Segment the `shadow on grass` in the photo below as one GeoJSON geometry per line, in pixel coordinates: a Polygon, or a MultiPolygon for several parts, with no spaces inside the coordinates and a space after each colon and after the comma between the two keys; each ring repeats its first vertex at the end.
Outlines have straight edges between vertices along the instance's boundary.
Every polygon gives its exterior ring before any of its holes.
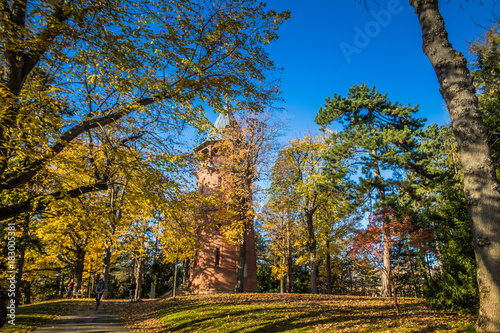
{"type": "MultiPolygon", "coordinates": [[[[261,333],[283,332],[321,326],[330,327],[336,331],[358,325],[371,325],[375,328],[393,327],[397,328],[402,323],[410,322],[421,328],[425,328],[420,332],[433,332],[437,330],[450,328],[445,324],[441,325],[434,325],[427,320],[426,315],[432,315],[433,311],[422,309],[418,314],[406,311],[397,316],[392,310],[390,306],[354,306],[340,307],[334,304],[318,306],[317,310],[311,305],[306,304],[286,306],[274,306],[262,308],[252,308],[260,305],[245,302],[236,304],[178,304],[171,307],[162,309],[159,314],[169,326],[168,332],[187,332],[192,330],[209,332],[214,331],[232,333],[244,332],[261,333]],[[237,309],[242,306],[251,307],[247,309],[237,309]]],[[[441,318],[453,317],[453,314],[442,313],[441,318]]],[[[469,328],[460,332],[470,332],[469,328]]]]}
{"type": "Polygon", "coordinates": [[[161,317],[175,316],[168,321],[174,321],[183,322],[169,327],[170,332],[193,330],[218,330],[223,326],[228,328],[224,332],[236,333],[241,331],[258,333],[273,332],[281,332],[308,327],[314,327],[319,325],[336,324],[344,322],[363,319],[370,321],[382,320],[393,315],[367,315],[355,314],[351,311],[332,307],[329,309],[323,309],[320,311],[311,311],[311,308],[307,306],[294,306],[292,310],[286,306],[258,309],[254,308],[246,310],[231,310],[230,307],[222,305],[218,314],[211,312],[209,307],[197,305],[175,307],[161,313],[161,317]],[[198,319],[188,319],[194,313],[198,313],[198,319]],[[303,314],[291,314],[291,312],[295,312],[303,314]],[[200,313],[205,316],[199,317],[200,313]]]}
{"type": "Polygon", "coordinates": [[[396,332],[434,332],[440,330],[451,332],[474,332],[470,330],[472,319],[459,316],[455,313],[435,312],[425,307],[423,300],[413,299],[401,300],[402,313],[398,316],[393,309],[391,300],[382,298],[331,296],[295,294],[282,296],[278,294],[269,295],[263,294],[226,294],[224,295],[209,295],[183,296],[174,301],[170,299],[162,300],[154,300],[130,304],[118,301],[110,301],[110,311],[118,313],[127,321],[131,328],[151,332],[214,332],[235,333],[244,332],[261,333],[268,332],[307,331],[319,328],[326,332],[334,332],[342,330],[361,332],[385,332],[389,330],[396,332]]]}

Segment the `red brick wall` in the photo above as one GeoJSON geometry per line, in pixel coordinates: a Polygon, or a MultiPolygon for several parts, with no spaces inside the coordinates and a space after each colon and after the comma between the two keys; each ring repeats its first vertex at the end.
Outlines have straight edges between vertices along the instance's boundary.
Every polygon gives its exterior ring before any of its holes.
{"type": "MultiPolygon", "coordinates": [[[[229,245],[224,242],[224,237],[218,233],[218,230],[214,227],[215,231],[208,233],[203,231],[199,238],[201,246],[194,261],[192,263],[190,271],[190,291],[197,293],[220,292],[231,292],[235,289],[237,268],[236,268],[239,250],[235,247],[229,245]],[[217,248],[219,248],[219,265],[216,264],[217,248]]],[[[246,237],[246,274],[243,285],[245,292],[258,292],[257,282],[255,242],[254,229],[252,225],[246,237]]],[[[224,162],[222,158],[218,156],[213,156],[211,146],[206,146],[201,151],[211,156],[212,160],[200,165],[197,175],[199,192],[205,195],[212,194],[211,188],[218,185],[219,177],[215,172],[211,172],[209,166],[211,162],[216,163],[224,162]]],[[[199,223],[212,223],[208,215],[205,221],[199,223]]]]}
{"type": "MultiPolygon", "coordinates": [[[[225,243],[223,237],[215,232],[211,234],[202,234],[200,237],[200,242],[202,246],[191,266],[190,277],[190,290],[197,293],[212,292],[233,292],[236,283],[237,263],[239,249],[225,243]],[[219,248],[219,265],[216,265],[217,248],[219,248]]],[[[243,285],[245,292],[257,292],[256,256],[253,226],[246,238],[246,263],[247,267],[243,285]]]]}

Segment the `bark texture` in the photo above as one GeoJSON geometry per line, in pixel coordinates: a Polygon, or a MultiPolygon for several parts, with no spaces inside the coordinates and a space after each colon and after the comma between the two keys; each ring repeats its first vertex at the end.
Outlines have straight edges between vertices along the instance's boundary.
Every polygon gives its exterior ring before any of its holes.
{"type": "Polygon", "coordinates": [[[240,243],[239,248],[239,252],[237,266],[237,272],[235,290],[236,293],[240,293],[244,292],[243,284],[244,274],[244,269],[246,254],[246,232],[247,234],[246,227],[244,229],[242,240],[240,243]]]}
{"type": "Polygon", "coordinates": [[[460,159],[464,172],[464,187],[471,226],[474,247],[477,264],[477,276],[479,288],[480,302],[479,314],[476,328],[478,332],[500,332],[500,187],[495,176],[495,169],[491,157],[488,139],[488,132],[482,121],[472,77],[467,67],[467,62],[463,54],[455,50],[449,42],[443,19],[440,13],[437,0],[411,0],[410,4],[414,7],[422,30],[423,50],[428,57],[436,73],[440,86],[440,91],[448,107],[454,133],[457,140],[460,154],[460,159]]]}
{"type": "Polygon", "coordinates": [[[102,277],[104,281],[106,288],[102,296],[102,299],[107,299],[108,295],[108,289],[109,275],[111,260],[112,251],[111,253],[111,247],[108,241],[106,241],[104,245],[104,250],[102,264],[102,277]]]}
{"type": "Polygon", "coordinates": [[[74,280],[75,284],[74,287],[73,292],[77,292],[82,288],[83,276],[84,267],[86,251],[82,248],[78,247],[76,251],[75,252],[76,257],[74,267],[74,273],[75,277],[74,280]]]}

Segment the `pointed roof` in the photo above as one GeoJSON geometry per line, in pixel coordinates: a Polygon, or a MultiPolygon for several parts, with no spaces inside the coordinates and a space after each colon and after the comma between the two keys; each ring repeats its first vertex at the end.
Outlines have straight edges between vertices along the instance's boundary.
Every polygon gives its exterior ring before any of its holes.
{"type": "Polygon", "coordinates": [[[220,131],[232,125],[236,122],[235,118],[231,111],[227,111],[227,108],[225,108],[224,112],[220,113],[214,124],[214,129],[211,130],[204,142],[197,146],[194,150],[199,150],[208,144],[217,141],[224,140],[220,132],[220,131]]]}
{"type": "Polygon", "coordinates": [[[205,142],[210,141],[217,141],[222,140],[222,135],[221,137],[220,131],[230,126],[235,120],[233,115],[232,112],[225,113],[220,113],[214,124],[215,131],[211,130],[206,139],[205,142]]]}

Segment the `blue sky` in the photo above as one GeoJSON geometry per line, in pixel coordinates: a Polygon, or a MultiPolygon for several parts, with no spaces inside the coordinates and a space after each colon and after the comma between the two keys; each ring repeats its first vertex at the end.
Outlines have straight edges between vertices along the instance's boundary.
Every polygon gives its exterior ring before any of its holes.
{"type": "MultiPolygon", "coordinates": [[[[283,68],[281,75],[284,105],[291,120],[288,138],[297,138],[309,131],[314,131],[319,128],[314,122],[314,117],[326,98],[337,93],[345,96],[352,85],[365,83],[369,86],[375,85],[381,93],[388,93],[389,100],[403,104],[420,105],[420,117],[428,118],[428,124],[434,123],[443,124],[450,121],[442,99],[435,74],[429,61],[422,51],[421,33],[417,18],[408,0],[379,0],[380,6],[372,5],[370,9],[380,15],[390,13],[390,20],[385,16],[382,26],[357,0],[334,1],[330,0],[267,0],[267,8],[279,11],[291,10],[291,18],[283,24],[278,33],[281,38],[268,46],[267,50],[277,66],[283,68]],[[344,48],[357,47],[357,53],[342,52],[341,44],[344,48]],[[360,30],[367,35],[369,40],[356,37],[360,30]]],[[[495,8],[493,0],[484,0],[482,5],[477,1],[461,1],[462,9],[458,0],[448,2],[443,0],[439,6],[444,17],[450,40],[454,47],[468,55],[467,50],[468,41],[474,40],[485,31],[477,23],[487,26],[495,8]]]]}

